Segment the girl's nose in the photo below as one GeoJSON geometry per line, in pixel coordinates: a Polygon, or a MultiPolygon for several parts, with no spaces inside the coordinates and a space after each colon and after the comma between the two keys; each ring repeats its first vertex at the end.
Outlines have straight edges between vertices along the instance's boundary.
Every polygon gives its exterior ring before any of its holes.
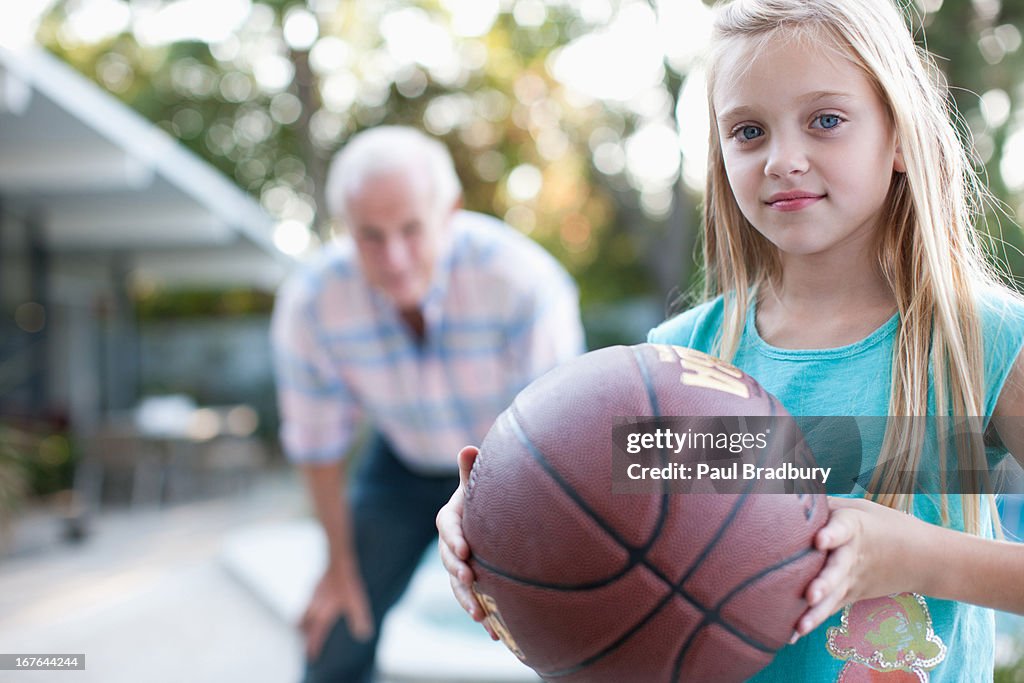
{"type": "Polygon", "coordinates": [[[808,158],[802,145],[796,140],[781,136],[776,136],[769,145],[768,156],[764,171],[765,175],[771,177],[783,177],[803,174],[808,170],[809,166],[808,158]]]}

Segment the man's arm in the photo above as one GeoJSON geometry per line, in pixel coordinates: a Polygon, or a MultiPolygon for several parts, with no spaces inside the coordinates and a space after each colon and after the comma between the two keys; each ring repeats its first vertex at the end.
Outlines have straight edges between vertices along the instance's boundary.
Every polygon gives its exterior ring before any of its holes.
{"type": "Polygon", "coordinates": [[[354,637],[361,640],[370,639],[374,630],[371,611],[360,571],[353,535],[350,509],[345,491],[346,471],[342,461],[328,463],[304,464],[300,467],[313,502],[316,515],[324,531],[328,545],[328,559],[327,566],[300,624],[306,635],[308,657],[313,660],[317,657],[330,630],[339,617],[345,617],[347,626],[354,637]]]}
{"type": "Polygon", "coordinates": [[[300,279],[290,282],[279,294],[273,317],[272,332],[279,405],[282,426],[281,439],[286,451],[302,472],[328,545],[328,565],[315,590],[300,623],[306,638],[307,658],[316,660],[332,626],[343,616],[353,637],[367,639],[373,631],[371,614],[354,548],[350,510],[344,491],[345,467],[342,455],[352,441],[360,411],[326,354],[324,342],[317,335],[318,321],[315,313],[316,290],[300,279]]]}

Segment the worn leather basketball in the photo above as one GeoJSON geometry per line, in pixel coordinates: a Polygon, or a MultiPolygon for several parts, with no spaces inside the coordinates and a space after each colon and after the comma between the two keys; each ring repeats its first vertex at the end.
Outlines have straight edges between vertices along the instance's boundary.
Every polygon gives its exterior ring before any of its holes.
{"type": "MultiPolygon", "coordinates": [[[[739,481],[726,493],[677,492],[663,481],[637,493],[619,493],[613,480],[613,425],[625,418],[673,416],[758,416],[778,419],[777,425],[793,425],[783,406],[748,375],[712,357],[681,347],[644,344],[596,350],[553,370],[524,389],[487,434],[469,479],[463,523],[476,579],[474,590],[506,645],[546,680],[611,682],[742,681],[763,668],[786,643],[806,605],[802,594],[825,560],[811,542],[829,515],[823,488],[797,487],[793,493],[779,493],[778,482],[739,481]]],[[[743,453],[770,465],[785,461],[814,462],[798,433],[772,440],[765,453],[743,453]]]]}

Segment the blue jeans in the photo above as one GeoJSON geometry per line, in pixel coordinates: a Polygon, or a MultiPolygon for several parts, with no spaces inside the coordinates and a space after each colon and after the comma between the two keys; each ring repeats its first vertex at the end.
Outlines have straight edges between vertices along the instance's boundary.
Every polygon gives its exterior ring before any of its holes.
{"type": "Polygon", "coordinates": [[[450,497],[459,484],[458,475],[442,476],[427,476],[414,473],[398,460],[391,447],[381,436],[375,435],[367,446],[351,484],[349,497],[360,570],[368,595],[374,621],[374,635],[368,642],[352,639],[343,617],[332,627],[318,659],[306,663],[305,683],[368,683],[372,681],[377,643],[383,618],[404,592],[425,550],[437,537],[434,519],[438,510],[450,497]]]}

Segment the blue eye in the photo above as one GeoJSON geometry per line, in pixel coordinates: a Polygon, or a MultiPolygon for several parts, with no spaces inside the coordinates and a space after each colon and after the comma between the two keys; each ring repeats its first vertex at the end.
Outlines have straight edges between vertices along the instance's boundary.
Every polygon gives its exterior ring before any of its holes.
{"type": "Polygon", "coordinates": [[[819,127],[826,130],[835,128],[843,121],[838,115],[832,114],[824,114],[817,117],[814,122],[819,124],[813,127],[819,127]]]}
{"type": "Polygon", "coordinates": [[[751,125],[745,125],[736,129],[733,134],[734,137],[738,137],[742,141],[750,141],[756,139],[764,134],[763,130],[757,126],[751,125]]]}

